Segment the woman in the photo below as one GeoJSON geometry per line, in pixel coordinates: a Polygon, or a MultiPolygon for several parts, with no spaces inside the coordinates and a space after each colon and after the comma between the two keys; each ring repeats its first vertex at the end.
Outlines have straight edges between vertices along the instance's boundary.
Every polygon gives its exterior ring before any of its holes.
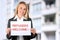
{"type": "Polygon", "coordinates": [[[10,33],[11,33],[10,24],[11,21],[31,21],[31,36],[23,36],[23,39],[25,40],[29,40],[36,37],[37,36],[36,31],[33,27],[32,25],[32,21],[30,17],[29,19],[28,11],[28,7],[26,3],[24,2],[20,2],[17,7],[15,11],[15,14],[13,18],[9,19],[8,24],[7,33],[7,37],[8,39],[17,40],[18,36],[11,36],[10,33]]]}

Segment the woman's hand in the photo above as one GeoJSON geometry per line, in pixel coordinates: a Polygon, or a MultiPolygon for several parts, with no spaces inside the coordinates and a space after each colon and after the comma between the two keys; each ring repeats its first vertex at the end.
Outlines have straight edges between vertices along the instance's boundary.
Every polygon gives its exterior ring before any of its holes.
{"type": "Polygon", "coordinates": [[[31,28],[31,32],[35,35],[36,31],[34,28],[31,28]]]}
{"type": "Polygon", "coordinates": [[[7,28],[6,31],[7,34],[10,34],[11,30],[10,28],[7,28]]]}

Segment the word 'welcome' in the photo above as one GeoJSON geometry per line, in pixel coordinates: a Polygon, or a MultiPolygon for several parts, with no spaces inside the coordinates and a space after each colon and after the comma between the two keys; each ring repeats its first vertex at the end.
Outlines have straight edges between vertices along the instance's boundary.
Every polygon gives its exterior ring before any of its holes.
{"type": "Polygon", "coordinates": [[[21,30],[25,31],[28,29],[26,28],[13,28],[10,30],[21,31],[21,30]]]}

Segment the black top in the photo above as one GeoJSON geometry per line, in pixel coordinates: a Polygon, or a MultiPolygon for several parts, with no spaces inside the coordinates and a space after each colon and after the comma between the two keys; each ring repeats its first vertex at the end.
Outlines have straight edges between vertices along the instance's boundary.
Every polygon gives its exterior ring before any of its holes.
{"type": "MultiPolygon", "coordinates": [[[[23,36],[24,40],[29,40],[36,37],[37,35],[36,33],[34,36],[32,32],[31,35],[32,36],[23,36]]],[[[19,36],[12,36],[7,34],[7,37],[8,39],[17,40],[17,37],[19,36]]],[[[7,27],[10,28],[10,22],[13,21],[17,21],[17,19],[13,19],[16,17],[14,17],[8,20],[8,24],[7,27]]],[[[23,21],[31,21],[31,28],[33,28],[32,22],[31,18],[27,18],[29,19],[23,19],[23,21]]]]}

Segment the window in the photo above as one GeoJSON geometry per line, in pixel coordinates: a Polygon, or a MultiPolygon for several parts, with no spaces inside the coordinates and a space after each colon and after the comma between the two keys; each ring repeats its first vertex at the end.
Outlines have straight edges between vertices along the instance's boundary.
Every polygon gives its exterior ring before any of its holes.
{"type": "Polygon", "coordinates": [[[50,31],[48,32],[44,32],[45,34],[46,40],[55,40],[55,31],[51,31],[53,32],[50,31]]]}
{"type": "Polygon", "coordinates": [[[33,21],[33,27],[35,27],[38,33],[40,32],[41,28],[41,18],[34,18],[33,21]]]}
{"type": "Polygon", "coordinates": [[[37,16],[40,15],[41,11],[41,2],[36,3],[32,4],[33,9],[32,10],[32,14],[33,16],[37,16]]]}
{"type": "Polygon", "coordinates": [[[14,0],[14,6],[20,1],[18,0],[14,0]]]}
{"type": "Polygon", "coordinates": [[[55,1],[57,0],[44,0],[47,8],[50,7],[55,7],[55,1]]]}
{"type": "Polygon", "coordinates": [[[45,15],[45,23],[51,23],[55,24],[55,14],[51,14],[49,15],[45,15]]]}

